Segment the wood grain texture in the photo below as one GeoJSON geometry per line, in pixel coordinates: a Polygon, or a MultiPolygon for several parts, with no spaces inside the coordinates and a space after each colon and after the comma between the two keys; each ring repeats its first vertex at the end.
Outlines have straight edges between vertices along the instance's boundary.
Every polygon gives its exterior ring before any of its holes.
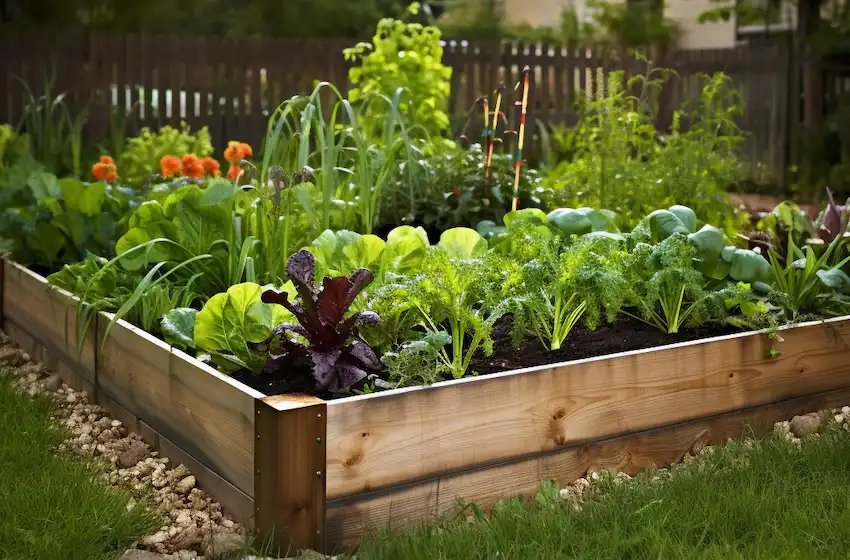
{"type": "Polygon", "coordinates": [[[703,417],[850,386],[850,370],[846,367],[850,356],[850,320],[843,318],[781,330],[780,357],[767,358],[773,341],[761,333],[747,333],[493,375],[328,402],[328,500],[336,499],[486,464],[703,417]]]}
{"type": "Polygon", "coordinates": [[[369,493],[328,503],[327,522],[328,545],[332,550],[349,549],[356,544],[358,538],[373,528],[399,528],[455,512],[457,497],[489,509],[498,500],[522,496],[531,497],[538,491],[542,480],[556,480],[562,485],[570,483],[590,472],[611,466],[632,475],[652,465],[662,467],[677,462],[688,452],[695,452],[707,445],[716,445],[748,435],[762,435],[768,433],[776,422],[789,419],[796,415],[850,404],[850,389],[842,389],[681,424],[541,454],[534,457],[369,493]]]}
{"type": "Polygon", "coordinates": [[[11,261],[4,260],[3,305],[4,321],[9,321],[25,331],[69,367],[73,369],[90,384],[94,384],[95,358],[93,325],[85,340],[82,350],[78,352],[77,335],[77,318],[76,311],[78,299],[69,293],[48,284],[46,279],[11,261]]]}
{"type": "Polygon", "coordinates": [[[255,525],[261,542],[272,542],[275,550],[279,550],[288,556],[287,551],[298,549],[325,550],[325,499],[326,429],[327,407],[322,400],[314,397],[293,395],[272,397],[256,401],[256,420],[255,525]]]}
{"type": "MultiPolygon", "coordinates": [[[[110,332],[98,361],[98,389],[250,497],[254,497],[254,400],[264,395],[229,378],[165,344],[151,335],[123,321],[118,321],[110,332]]],[[[97,320],[99,342],[111,317],[102,313],[97,320]]]]}

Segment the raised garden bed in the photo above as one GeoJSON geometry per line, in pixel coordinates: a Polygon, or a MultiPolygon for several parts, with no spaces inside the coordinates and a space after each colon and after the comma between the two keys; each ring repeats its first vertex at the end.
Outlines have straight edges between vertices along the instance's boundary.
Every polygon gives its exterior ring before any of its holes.
{"type": "Polygon", "coordinates": [[[255,526],[261,536],[274,536],[280,544],[324,550],[350,546],[370,527],[398,526],[451,512],[458,497],[487,507],[498,499],[536,492],[541,479],[572,480],[592,469],[610,466],[632,473],[651,464],[666,465],[695,448],[740,436],[748,426],[758,433],[793,414],[845,404],[850,396],[850,316],[781,328],[777,341],[753,331],[446,382],[330,401],[299,395],[265,395],[210,368],[124,321],[119,321],[98,353],[109,316],[99,315],[80,354],[76,342],[76,299],[8,259],[3,266],[2,299],[3,329],[73,386],[87,390],[95,399],[169,456],[192,467],[205,489],[234,515],[255,526]]]}

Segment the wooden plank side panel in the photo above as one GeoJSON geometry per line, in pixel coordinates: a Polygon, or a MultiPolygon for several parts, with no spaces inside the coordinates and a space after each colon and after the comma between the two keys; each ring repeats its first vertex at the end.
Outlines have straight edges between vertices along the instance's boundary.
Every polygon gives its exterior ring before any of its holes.
{"type": "Polygon", "coordinates": [[[390,527],[395,529],[453,513],[458,497],[487,509],[500,500],[519,496],[534,497],[542,480],[553,480],[562,485],[571,483],[591,471],[612,467],[631,476],[650,466],[664,467],[679,461],[687,452],[695,453],[707,445],[721,445],[730,439],[768,434],[775,423],[797,415],[850,404],[850,389],[843,389],[713,417],[570,448],[488,468],[474,470],[328,503],[327,530],[328,544],[331,549],[350,548],[357,543],[357,539],[372,529],[390,527]]]}
{"type": "MultiPolygon", "coordinates": [[[[114,324],[98,361],[98,386],[104,393],[249,496],[254,496],[254,400],[262,395],[177,351],[145,332],[123,321],[114,324]]],[[[102,341],[105,328],[111,317],[102,313],[98,318],[98,341],[102,341]]]]}
{"type": "Polygon", "coordinates": [[[850,321],[845,318],[783,330],[779,358],[767,358],[772,341],[755,332],[714,339],[475,378],[426,387],[333,401],[328,404],[328,498],[334,499],[521,456],[783,400],[850,386],[850,372],[847,368],[850,321]]]}
{"type": "Polygon", "coordinates": [[[301,549],[312,549],[320,552],[325,550],[325,518],[326,510],[325,491],[326,437],[327,405],[320,399],[309,396],[284,395],[255,401],[256,424],[255,523],[261,542],[272,542],[276,550],[286,553],[301,549]]]}
{"type": "Polygon", "coordinates": [[[78,352],[77,333],[77,299],[67,292],[49,285],[45,279],[12,261],[5,260],[3,299],[4,321],[13,323],[47,348],[53,354],[74,369],[90,383],[94,383],[95,361],[93,327],[86,338],[82,349],[78,352]]]}

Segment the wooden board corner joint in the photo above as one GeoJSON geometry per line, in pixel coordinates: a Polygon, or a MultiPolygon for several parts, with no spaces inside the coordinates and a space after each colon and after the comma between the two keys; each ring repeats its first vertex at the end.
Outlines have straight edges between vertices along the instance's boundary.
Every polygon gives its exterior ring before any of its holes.
{"type": "Polygon", "coordinates": [[[316,398],[282,399],[271,398],[255,400],[255,526],[261,543],[268,543],[285,555],[297,550],[308,549],[325,552],[327,420],[327,403],[316,398]]]}

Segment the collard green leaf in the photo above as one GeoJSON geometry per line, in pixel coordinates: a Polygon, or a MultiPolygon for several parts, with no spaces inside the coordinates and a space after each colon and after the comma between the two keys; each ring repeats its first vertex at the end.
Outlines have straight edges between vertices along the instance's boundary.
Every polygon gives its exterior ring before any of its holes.
{"type": "Polygon", "coordinates": [[[608,232],[617,233],[618,229],[615,224],[616,215],[614,212],[586,207],[582,207],[575,211],[588,218],[591,223],[592,231],[597,232],[608,232]]]}
{"type": "Polygon", "coordinates": [[[198,311],[192,308],[177,308],[171,310],[165,314],[161,320],[161,328],[165,341],[172,346],[182,349],[196,348],[194,337],[195,322],[198,311]]]}
{"type": "Polygon", "coordinates": [[[827,270],[819,269],[816,273],[824,285],[837,291],[844,294],[850,293],[850,277],[840,269],[834,268],[827,270]]]}
{"type": "Polygon", "coordinates": [[[443,233],[437,246],[444,250],[451,258],[458,258],[465,259],[474,258],[482,256],[486,253],[488,246],[487,242],[478,232],[469,228],[460,227],[447,230],[443,233]]]}
{"type": "Polygon", "coordinates": [[[101,214],[103,204],[106,198],[106,184],[101,182],[86,184],[74,178],[66,178],[59,181],[61,195],[66,207],[69,211],[78,212],[85,215],[94,216],[101,214]]]}
{"type": "Polygon", "coordinates": [[[489,242],[495,235],[506,232],[507,228],[503,226],[498,226],[493,220],[481,220],[476,227],[476,231],[489,242]]]}
{"type": "Polygon", "coordinates": [[[574,209],[568,208],[560,208],[554,210],[547,215],[548,222],[558,230],[563,235],[582,235],[593,231],[593,224],[590,218],[586,215],[574,209]]]}
{"type": "Polygon", "coordinates": [[[721,254],[725,246],[725,240],[723,232],[713,226],[706,224],[697,232],[689,234],[688,238],[691,243],[697,250],[697,257],[698,262],[696,268],[708,276],[718,279],[722,279],[727,273],[726,267],[722,266],[721,254]]]}
{"type": "Polygon", "coordinates": [[[761,282],[767,282],[771,276],[771,270],[770,265],[765,258],[751,250],[745,249],[726,247],[721,254],[723,260],[731,264],[729,275],[734,280],[748,283],[761,282]]]}
{"type": "Polygon", "coordinates": [[[696,232],[697,219],[696,215],[692,209],[688,207],[680,205],[675,205],[668,208],[669,211],[678,217],[689,233],[696,232]]]}
{"type": "Polygon", "coordinates": [[[584,236],[584,239],[601,239],[603,238],[612,240],[621,243],[625,243],[625,237],[619,234],[606,231],[592,231],[584,236]]]}
{"type": "Polygon", "coordinates": [[[655,210],[647,216],[651,234],[653,241],[658,242],[663,241],[675,233],[689,234],[690,232],[677,215],[668,210],[655,210]]]}

